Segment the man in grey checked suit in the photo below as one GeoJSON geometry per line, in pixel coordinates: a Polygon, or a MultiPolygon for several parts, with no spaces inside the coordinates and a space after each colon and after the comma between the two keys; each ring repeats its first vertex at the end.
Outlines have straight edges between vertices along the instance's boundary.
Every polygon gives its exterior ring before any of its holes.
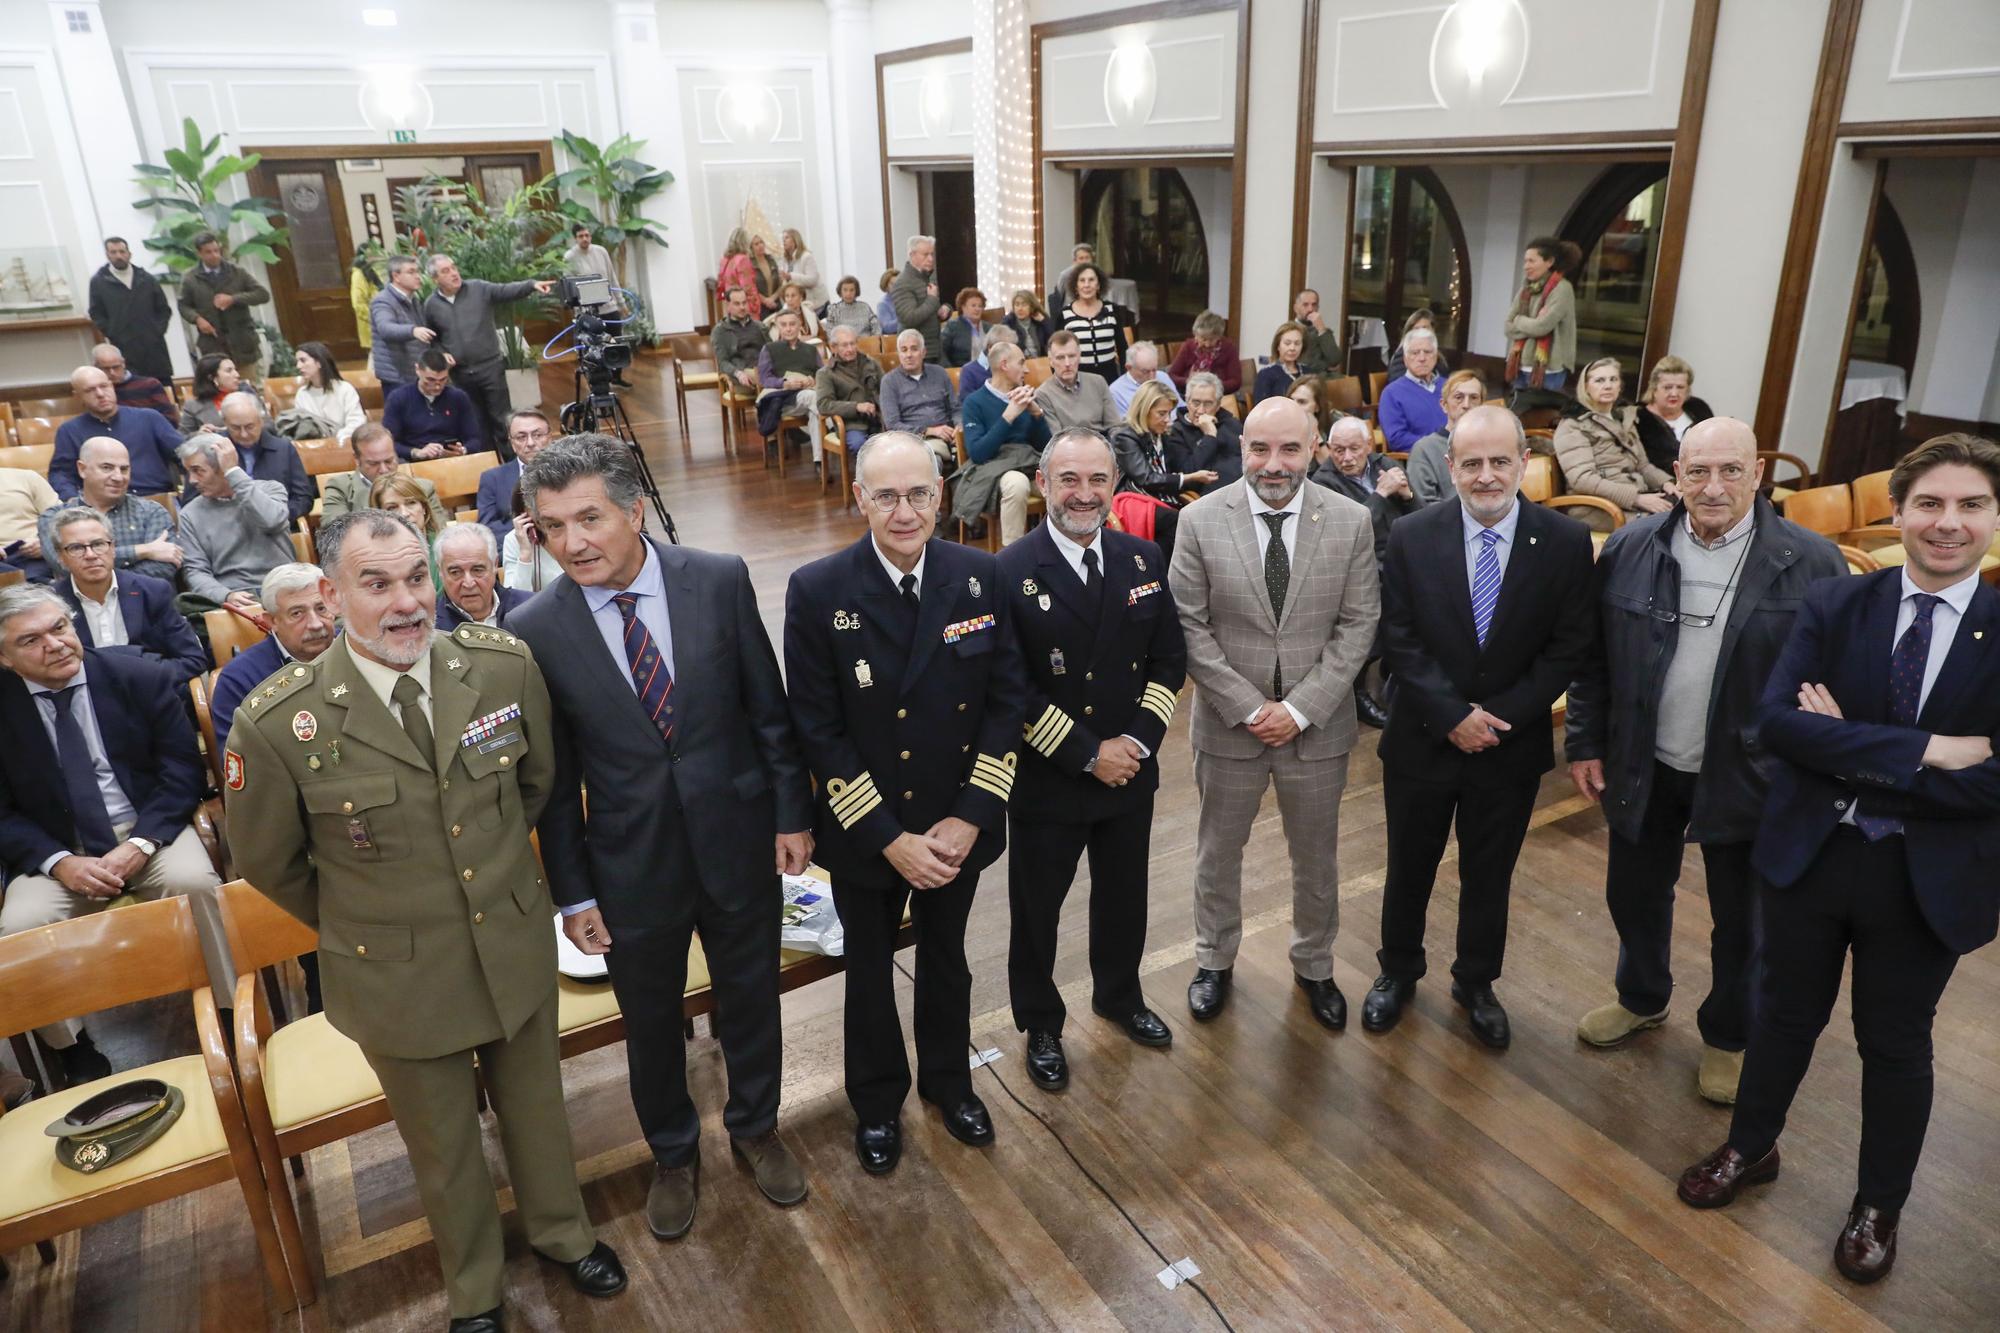
{"type": "Polygon", "coordinates": [[[1337,1031],[1345,1025],[1346,1003],[1332,979],[1332,946],[1338,923],[1336,847],[1339,807],[1357,724],[1352,686],[1373,642],[1379,615],[1379,583],[1369,516],[1365,508],[1323,487],[1304,485],[1318,431],[1311,415],[1287,398],[1259,402],[1243,425],[1243,479],[1201,498],[1181,512],[1169,577],[1185,632],[1189,675],[1197,686],[1190,730],[1200,807],[1196,872],[1196,973],[1188,991],[1191,1013],[1201,1021],[1218,1015],[1226,1001],[1241,934],[1241,855],[1267,787],[1275,783],[1293,870],[1292,968],[1318,1022],[1337,1031]]]}

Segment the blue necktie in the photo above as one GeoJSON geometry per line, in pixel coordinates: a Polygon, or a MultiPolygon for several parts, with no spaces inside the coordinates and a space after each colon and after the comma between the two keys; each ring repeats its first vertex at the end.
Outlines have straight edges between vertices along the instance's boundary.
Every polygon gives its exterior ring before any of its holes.
{"type": "Polygon", "coordinates": [[[666,741],[671,742],[674,727],[673,686],[672,676],[647,627],[636,615],[638,595],[629,591],[613,597],[624,621],[624,645],[632,678],[640,701],[666,741]]]}
{"type": "Polygon", "coordinates": [[[72,686],[49,694],[54,709],[59,768],[62,772],[79,846],[85,855],[100,856],[111,850],[117,843],[89,747],[72,709],[75,696],[83,686],[72,686]]]}
{"type": "MultiPolygon", "coordinates": [[[[1915,596],[1915,616],[1895,647],[1891,661],[1889,681],[1889,723],[1896,726],[1914,727],[1919,713],[1924,676],[1932,640],[1933,611],[1942,598],[1932,594],[1920,593],[1915,596]]],[[[1868,840],[1875,841],[1904,830],[1900,818],[1867,815],[1857,803],[1854,822],[1868,840]]]]}
{"type": "Polygon", "coordinates": [[[1471,596],[1477,641],[1482,648],[1487,637],[1501,585],[1501,572],[1496,549],[1501,538],[1497,531],[1487,528],[1480,531],[1482,546],[1476,559],[1471,596]]]}

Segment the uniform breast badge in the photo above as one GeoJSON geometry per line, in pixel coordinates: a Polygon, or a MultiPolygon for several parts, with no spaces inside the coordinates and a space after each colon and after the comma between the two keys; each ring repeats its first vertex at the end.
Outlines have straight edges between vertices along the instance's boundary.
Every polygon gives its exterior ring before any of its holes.
{"type": "Polygon", "coordinates": [[[364,820],[359,817],[349,817],[346,822],[346,828],[352,848],[359,851],[373,850],[375,845],[364,820]]]}
{"type": "Polygon", "coordinates": [[[1135,566],[1140,573],[1146,572],[1147,566],[1143,556],[1135,553],[1134,558],[1135,566]]]}
{"type": "Polygon", "coordinates": [[[1049,594],[1043,593],[1038,596],[1038,604],[1040,609],[1046,612],[1051,609],[1051,598],[1049,594]]]}
{"type": "Polygon", "coordinates": [[[225,751],[224,762],[225,785],[231,790],[239,791],[243,789],[245,784],[245,765],[242,756],[233,750],[225,751]]]}
{"type": "Polygon", "coordinates": [[[1161,585],[1157,580],[1134,587],[1129,591],[1127,601],[1129,606],[1136,605],[1144,597],[1156,594],[1161,590],[1161,585]]]}
{"type": "Polygon", "coordinates": [[[833,621],[833,628],[837,631],[857,630],[860,626],[860,619],[857,613],[851,614],[844,609],[837,609],[834,614],[833,621]]]}
{"type": "Polygon", "coordinates": [[[854,669],[855,677],[859,688],[869,688],[874,684],[872,669],[865,659],[856,660],[854,669]]]}
{"type": "Polygon", "coordinates": [[[979,580],[975,577],[968,577],[966,584],[968,594],[973,598],[979,598],[982,594],[982,587],[979,580]]]}
{"type": "Polygon", "coordinates": [[[1023,579],[1022,588],[1023,595],[1032,596],[1037,594],[1039,590],[1036,580],[1032,578],[1023,579]]]}
{"type": "Polygon", "coordinates": [[[1050,649],[1049,658],[1051,673],[1058,676],[1066,674],[1066,669],[1063,651],[1059,646],[1050,649]]]}
{"type": "Polygon", "coordinates": [[[291,728],[295,738],[301,742],[309,742],[316,736],[318,724],[315,715],[309,711],[301,710],[292,719],[291,728]]]}

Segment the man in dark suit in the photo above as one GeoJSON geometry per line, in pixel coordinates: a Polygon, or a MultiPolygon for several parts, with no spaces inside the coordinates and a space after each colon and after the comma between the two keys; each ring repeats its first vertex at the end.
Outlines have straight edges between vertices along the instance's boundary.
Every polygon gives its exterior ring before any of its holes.
{"type": "Polygon", "coordinates": [[[1363,1006],[1363,1026],[1379,1034],[1395,1026],[1425,972],[1424,923],[1435,877],[1455,817],[1459,847],[1459,914],[1452,997],[1468,1011],[1473,1033],[1490,1048],[1505,1049],[1511,1037],[1507,1014],[1492,990],[1502,968],[1512,874],[1543,774],[1553,767],[1552,708],[1591,648],[1595,616],[1590,594],[1592,547],[1584,525],[1519,497],[1526,438],[1517,417],[1501,406],[1468,412],[1452,435],[1452,474],[1458,498],[1404,517],[1392,527],[1383,577],[1385,664],[1398,683],[1381,743],[1388,852],[1378,976],[1363,1006]]]}
{"type": "Polygon", "coordinates": [[[474,523],[456,523],[446,526],[433,541],[433,553],[443,592],[437,611],[439,628],[446,633],[467,622],[496,628],[510,628],[509,615],[537,594],[501,586],[498,581],[498,550],[492,535],[484,526],[474,523]]]}
{"type": "MultiPolygon", "coordinates": [[[[166,668],[137,656],[85,649],[66,603],[45,585],[19,585],[0,594],[0,736],[0,862],[7,884],[0,906],[0,935],[34,929],[101,909],[120,896],[186,895],[194,902],[216,994],[230,994],[233,981],[214,892],[220,881],[191,822],[204,787],[204,771],[178,683],[166,668]]],[[[39,1030],[71,1083],[108,1076],[111,1068],[76,1022],[66,1021],[39,1030]]]]}
{"type": "Polygon", "coordinates": [[[1010,992],[1017,1027],[1028,1034],[1026,1066],[1037,1085],[1053,1091],[1068,1085],[1068,1068],[1060,1039],[1066,1010],[1053,978],[1061,909],[1083,852],[1089,851],[1092,1008],[1143,1046],[1169,1046],[1172,1033],[1144,1001],[1138,972],[1146,934],[1148,863],[1158,757],[1185,675],[1186,650],[1177,614],[1164,587],[1165,563],[1154,543],[1104,529],[1120,472],[1110,444],[1092,430],[1065,431],[1045,451],[1036,481],[1046,501],[1048,521],[1000,554],[1000,586],[1010,605],[1027,677],[1024,759],[1009,810],[1010,992]]]}
{"type": "Polygon", "coordinates": [[[209,655],[186,618],[175,609],[173,585],[148,575],[115,569],[115,543],[105,518],[92,508],[58,509],[52,528],[53,553],[67,574],[51,584],[69,605],[83,647],[138,654],[169,669],[180,686],[209,668],[209,655]]]}
{"type": "Polygon", "coordinates": [[[507,534],[532,521],[524,515],[517,519],[513,509],[513,497],[523,469],[550,441],[551,429],[548,417],[537,408],[516,410],[506,419],[507,442],[514,458],[480,474],[476,503],[479,522],[487,526],[493,533],[496,544],[503,548],[507,534]]]}
{"type": "Polygon", "coordinates": [[[1980,582],[1980,563],[1995,535],[2000,492],[2000,445],[1956,433],[1932,439],[1900,461],[1889,482],[1907,563],[1863,576],[1820,581],[1809,590],[1759,707],[1759,739],[1778,761],[1751,856],[1764,885],[1761,991],[1728,1140],[1680,1176],[1679,1197],[1698,1209],[1727,1205],[1743,1186],[1776,1178],[1785,1118],[1837,997],[1851,946],[1853,1023],[1862,1061],[1862,1128],[1857,1188],[1833,1257],[1842,1276],[1863,1284],[1885,1277],[1894,1263],[1899,1220],[1921,1152],[1933,1097],[1932,1021],[1958,959],[1995,939],[2000,906],[1992,849],[2000,844],[2000,767],[1992,753],[2000,727],[2000,593],[1980,582]]]}
{"type": "Polygon", "coordinates": [[[940,1108],[948,1133],[975,1147],[993,1141],[991,1118],[973,1091],[969,1071],[970,983],[963,938],[978,875],[1005,846],[1005,819],[1022,733],[1025,681],[994,556],[932,537],[942,496],[937,464],[922,439],[902,431],[873,436],[857,457],[854,492],[871,532],[849,548],[796,570],[788,588],[784,639],[793,718],[816,782],[815,834],[846,936],[844,1055],[848,1097],[857,1115],[856,1156],[871,1175],[892,1171],[901,1155],[899,1112],[911,1084],[894,991],[894,948],[907,905],[917,936],[914,1001],[919,1095],[940,1108]]]}
{"type": "Polygon", "coordinates": [[[642,480],[627,446],[607,436],[584,433],[548,447],[524,472],[523,494],[565,576],[514,613],[509,626],[542,660],[556,716],[556,776],[552,798],[539,826],[542,853],[568,938],[585,954],[604,954],[626,1024],[631,1090],[641,1126],[657,1163],[647,1205],[647,1224],[660,1239],[675,1239],[691,1228],[698,1196],[700,1119],[686,1087],[682,1017],[690,939],[697,929],[717,999],[716,1027],[730,1079],[723,1124],[764,1194],[778,1205],[796,1204],[808,1193],[803,1171],[777,1134],[781,1044],[778,973],[782,874],[803,874],[813,852],[809,782],[785,706],[783,686],[742,558],[659,544],[645,536],[642,480]]]}
{"type": "Polygon", "coordinates": [[[210,694],[210,712],[216,737],[226,740],[237,708],[252,690],[287,664],[314,662],[336,638],[336,618],[320,586],[324,575],[317,565],[290,561],[273,569],[264,577],[259,590],[259,606],[272,627],[270,635],[237,654],[219,669],[210,694]]]}
{"type": "Polygon", "coordinates": [[[104,251],[107,262],[89,280],[87,313],[106,341],[121,347],[135,374],[167,382],[173,378],[173,368],[164,335],[172,319],[172,309],[155,276],[133,263],[129,242],[116,236],[105,238],[104,251]]]}

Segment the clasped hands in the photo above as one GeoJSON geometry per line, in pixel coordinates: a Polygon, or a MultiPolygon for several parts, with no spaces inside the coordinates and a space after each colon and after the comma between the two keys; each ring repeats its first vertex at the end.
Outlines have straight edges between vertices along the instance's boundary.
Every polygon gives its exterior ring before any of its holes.
{"type": "MultiPolygon", "coordinates": [[[[1991,759],[1993,754],[1992,740],[1984,736],[1949,736],[1933,734],[1928,741],[1920,762],[1922,766],[1947,771],[1956,771],[1975,766],[1991,759]]],[[[1800,710],[1836,719],[1845,718],[1842,710],[1825,685],[1808,682],[1802,685],[1797,694],[1800,710]]]]}
{"type": "Polygon", "coordinates": [[[1137,743],[1123,736],[1101,740],[1097,753],[1097,761],[1090,774],[1106,786],[1121,787],[1139,772],[1142,758],[1137,743]]]}
{"type": "Polygon", "coordinates": [[[1282,701],[1267,700],[1248,722],[1247,728],[1253,736],[1269,747],[1277,747],[1287,744],[1299,735],[1300,728],[1290,709],[1282,701]]]}
{"type": "Polygon", "coordinates": [[[149,857],[131,842],[124,842],[98,858],[72,854],[61,859],[50,871],[51,876],[67,890],[82,897],[94,899],[112,899],[123,893],[128,882],[144,868],[149,857]]]}
{"type": "Polygon", "coordinates": [[[884,855],[901,878],[918,890],[940,887],[955,880],[977,837],[978,827],[958,817],[945,817],[924,834],[903,832],[885,848],[884,855]]]}

